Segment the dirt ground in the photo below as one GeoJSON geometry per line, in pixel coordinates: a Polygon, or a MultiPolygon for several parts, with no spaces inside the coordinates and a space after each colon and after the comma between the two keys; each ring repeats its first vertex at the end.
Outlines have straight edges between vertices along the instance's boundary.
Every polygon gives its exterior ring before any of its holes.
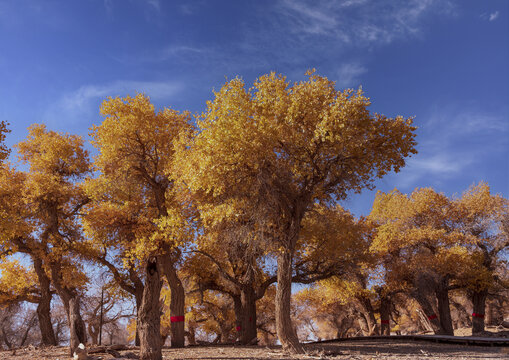
{"type": "MultiPolygon", "coordinates": [[[[175,360],[180,359],[209,359],[278,360],[287,359],[292,360],[303,359],[350,359],[355,360],[384,359],[509,359],[509,347],[491,346],[476,346],[443,344],[406,340],[381,341],[377,340],[364,340],[362,341],[347,341],[318,344],[309,344],[305,346],[307,354],[298,356],[286,354],[278,347],[238,346],[203,346],[187,347],[183,349],[163,349],[163,358],[175,360]]],[[[29,347],[13,351],[0,351],[0,360],[62,360],[72,359],[68,354],[68,348],[58,347],[42,348],[29,347]]],[[[117,359],[136,359],[138,351],[134,348],[130,350],[119,352],[123,357],[117,359]]],[[[107,360],[116,358],[110,354],[95,354],[89,358],[96,360],[102,359],[107,360]]]]}

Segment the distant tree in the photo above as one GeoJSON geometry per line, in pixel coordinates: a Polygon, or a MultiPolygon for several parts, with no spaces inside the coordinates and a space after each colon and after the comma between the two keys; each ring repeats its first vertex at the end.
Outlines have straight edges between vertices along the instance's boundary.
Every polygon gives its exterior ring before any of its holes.
{"type": "Polygon", "coordinates": [[[309,79],[292,85],[282,76],[271,73],[256,80],[253,88],[246,91],[243,80],[235,79],[228,82],[215,95],[215,100],[208,103],[206,112],[198,120],[199,129],[193,141],[184,143],[178,154],[181,177],[195,195],[205,221],[217,221],[236,216],[241,210],[249,209],[249,214],[257,214],[257,225],[269,242],[277,258],[276,324],[279,339],[285,349],[296,352],[303,351],[291,322],[290,309],[293,262],[302,223],[306,214],[317,201],[330,202],[346,198],[351,191],[358,192],[392,170],[398,171],[405,163],[403,158],[415,152],[414,129],[411,119],[390,118],[377,114],[370,114],[367,108],[370,103],[360,90],[336,91],[332,81],[309,72],[309,79]]]}
{"type": "Polygon", "coordinates": [[[454,335],[449,300],[449,291],[460,286],[458,279],[462,277],[462,272],[467,271],[469,262],[468,254],[461,245],[465,237],[457,228],[455,220],[457,215],[456,210],[450,199],[430,188],[415,189],[409,196],[396,191],[386,194],[378,192],[374,203],[370,218],[379,225],[371,249],[382,258],[392,254],[392,261],[386,265],[394,282],[405,283],[410,293],[421,306],[436,333],[454,335]]]}
{"type": "Polygon", "coordinates": [[[25,346],[27,344],[36,344],[41,339],[38,337],[33,335],[33,330],[36,326],[37,321],[37,317],[33,309],[25,308],[19,303],[11,303],[9,306],[0,307],[0,349],[4,346],[9,349],[21,347],[25,346]]]}
{"type": "Polygon", "coordinates": [[[490,188],[488,184],[482,182],[471,187],[455,200],[458,211],[457,221],[459,229],[466,237],[464,245],[468,250],[471,260],[468,271],[464,273],[467,288],[473,305],[472,322],[472,330],[473,334],[483,332],[485,324],[485,305],[490,289],[494,289],[499,278],[497,271],[500,266],[505,266],[503,253],[509,251],[509,201],[501,196],[490,193],[490,188]]]}
{"type": "Polygon", "coordinates": [[[6,135],[6,133],[8,133],[11,131],[6,127],[10,124],[4,121],[0,121],[0,163],[2,163],[8,156],[10,152],[10,149],[6,147],[4,143],[6,135]]]}

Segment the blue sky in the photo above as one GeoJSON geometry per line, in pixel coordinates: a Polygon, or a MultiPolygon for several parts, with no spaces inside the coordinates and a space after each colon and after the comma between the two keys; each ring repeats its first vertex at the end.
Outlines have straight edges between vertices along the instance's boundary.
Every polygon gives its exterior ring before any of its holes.
{"type": "MultiPolygon", "coordinates": [[[[410,0],[400,1],[356,0],[330,1],[278,0],[236,1],[92,0],[74,1],[0,0],[0,119],[11,122],[7,143],[11,145],[23,139],[31,123],[46,123],[50,129],[79,134],[87,138],[90,125],[100,123],[99,106],[104,97],[146,92],[158,107],[166,106],[195,113],[204,110],[206,100],[212,99],[212,89],[218,89],[229,78],[239,75],[250,85],[257,76],[273,71],[285,74],[291,80],[301,80],[305,71],[311,68],[337,82],[338,88],[362,86],[373,103],[370,110],[389,115],[415,116],[418,129],[418,153],[399,174],[392,174],[377,182],[377,189],[388,191],[396,187],[406,193],[417,187],[430,186],[449,195],[461,192],[474,182],[485,180],[492,186],[492,190],[509,197],[509,3],[505,0],[474,1],[460,0],[410,0]]],[[[352,196],[344,205],[358,215],[369,212],[375,192],[352,196]]]]}

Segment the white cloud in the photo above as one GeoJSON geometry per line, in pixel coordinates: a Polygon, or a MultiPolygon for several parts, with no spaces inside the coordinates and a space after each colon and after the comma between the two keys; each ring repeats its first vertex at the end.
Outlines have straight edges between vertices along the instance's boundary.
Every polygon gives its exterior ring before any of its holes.
{"type": "Polygon", "coordinates": [[[497,19],[499,15],[499,11],[495,11],[494,13],[489,14],[489,19],[487,20],[492,21],[493,21],[497,19]]]}
{"type": "Polygon", "coordinates": [[[168,99],[176,95],[183,87],[178,83],[169,81],[165,82],[152,81],[140,81],[122,80],[105,84],[95,85],[86,85],[82,86],[76,90],[64,95],[54,103],[50,105],[43,116],[43,121],[51,126],[64,121],[71,123],[89,122],[98,115],[100,103],[109,96],[113,97],[130,95],[133,96],[137,93],[144,93],[149,96],[154,100],[168,99]]]}
{"type": "Polygon", "coordinates": [[[61,101],[62,106],[67,109],[78,109],[87,105],[90,100],[105,98],[109,96],[124,96],[128,94],[133,95],[137,92],[145,93],[155,99],[169,97],[176,93],[180,87],[178,84],[171,82],[156,82],[134,81],[118,81],[104,85],[86,85],[79,88],[79,89],[72,93],[63,97],[61,101]]]}
{"type": "Polygon", "coordinates": [[[494,21],[499,17],[500,13],[497,9],[496,11],[495,11],[491,13],[483,13],[479,16],[484,20],[489,21],[494,21]]]}
{"type": "Polygon", "coordinates": [[[360,81],[359,77],[363,74],[367,72],[367,68],[366,68],[359,63],[353,62],[351,63],[346,63],[340,66],[337,72],[337,78],[338,76],[337,84],[339,88],[356,87],[360,86],[360,81]]]}
{"type": "Polygon", "coordinates": [[[419,153],[408,159],[407,164],[400,173],[392,176],[392,181],[403,190],[411,190],[418,182],[436,185],[443,181],[465,173],[467,169],[479,163],[488,156],[502,152],[507,148],[508,142],[505,136],[509,131],[509,124],[504,116],[479,109],[466,109],[458,110],[459,107],[443,107],[432,112],[428,120],[419,124],[418,146],[419,153]]]}
{"type": "MultiPolygon", "coordinates": [[[[413,189],[416,183],[425,178],[427,183],[439,183],[446,179],[460,174],[468,166],[475,161],[474,157],[455,152],[448,153],[431,151],[431,154],[420,154],[414,155],[406,161],[406,165],[400,173],[391,175],[391,180],[399,189],[404,191],[413,189]]],[[[425,149],[424,152],[426,152],[430,149],[425,149]]]]}
{"type": "Polygon", "coordinates": [[[159,11],[161,10],[160,5],[160,1],[158,0],[146,0],[147,4],[148,4],[154,8],[155,10],[159,11]]]}
{"type": "Polygon", "coordinates": [[[195,8],[192,4],[188,3],[183,3],[185,4],[182,4],[178,7],[180,12],[185,15],[191,15],[195,12],[195,8]]]}
{"type": "Polygon", "coordinates": [[[388,2],[368,0],[333,1],[283,0],[279,1],[278,11],[288,23],[291,32],[304,36],[325,35],[344,43],[353,43],[357,45],[381,43],[389,43],[398,38],[403,38],[419,34],[421,30],[421,21],[427,13],[454,14],[453,5],[448,1],[425,0],[399,1],[388,2]]]}

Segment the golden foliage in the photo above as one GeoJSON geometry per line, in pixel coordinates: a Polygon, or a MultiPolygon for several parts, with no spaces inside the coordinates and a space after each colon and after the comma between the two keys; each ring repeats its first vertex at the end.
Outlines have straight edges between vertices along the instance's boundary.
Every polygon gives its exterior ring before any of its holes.
{"type": "Polygon", "coordinates": [[[1,122],[0,120],[0,163],[7,158],[10,152],[10,148],[9,150],[4,143],[6,135],[6,133],[8,133],[11,131],[6,127],[10,124],[2,120],[1,122]]]}
{"type": "Polygon", "coordinates": [[[92,143],[99,151],[99,155],[95,158],[94,168],[101,173],[98,178],[88,180],[86,184],[87,193],[94,201],[89,207],[84,223],[85,232],[92,240],[91,247],[111,246],[120,250],[126,262],[132,262],[136,259],[144,259],[150,254],[160,250],[162,243],[174,248],[190,240],[188,203],[184,193],[174,186],[174,178],[171,171],[174,159],[174,143],[176,139],[191,131],[190,115],[166,108],[157,112],[147,96],[139,94],[134,97],[116,98],[109,98],[102,103],[101,112],[105,117],[104,122],[91,128],[92,143]]]}
{"type": "Polygon", "coordinates": [[[237,78],[226,83],[215,95],[215,100],[207,103],[207,110],[197,119],[198,129],[192,142],[187,141],[178,148],[177,155],[181,178],[200,199],[200,210],[205,221],[213,222],[222,221],[226,217],[242,216],[243,208],[256,205],[244,199],[255,199],[263,202],[263,212],[275,211],[271,218],[275,223],[291,216],[290,206],[297,198],[327,200],[345,198],[349,190],[359,191],[366,186],[370,186],[373,180],[392,170],[398,171],[404,164],[404,157],[416,152],[412,120],[399,117],[392,119],[379,114],[370,114],[367,108],[371,103],[360,89],[339,91],[334,89],[334,83],[326,78],[310,73],[308,80],[291,85],[283,76],[272,73],[258,78],[251,89],[246,90],[244,82],[237,78]]]}

